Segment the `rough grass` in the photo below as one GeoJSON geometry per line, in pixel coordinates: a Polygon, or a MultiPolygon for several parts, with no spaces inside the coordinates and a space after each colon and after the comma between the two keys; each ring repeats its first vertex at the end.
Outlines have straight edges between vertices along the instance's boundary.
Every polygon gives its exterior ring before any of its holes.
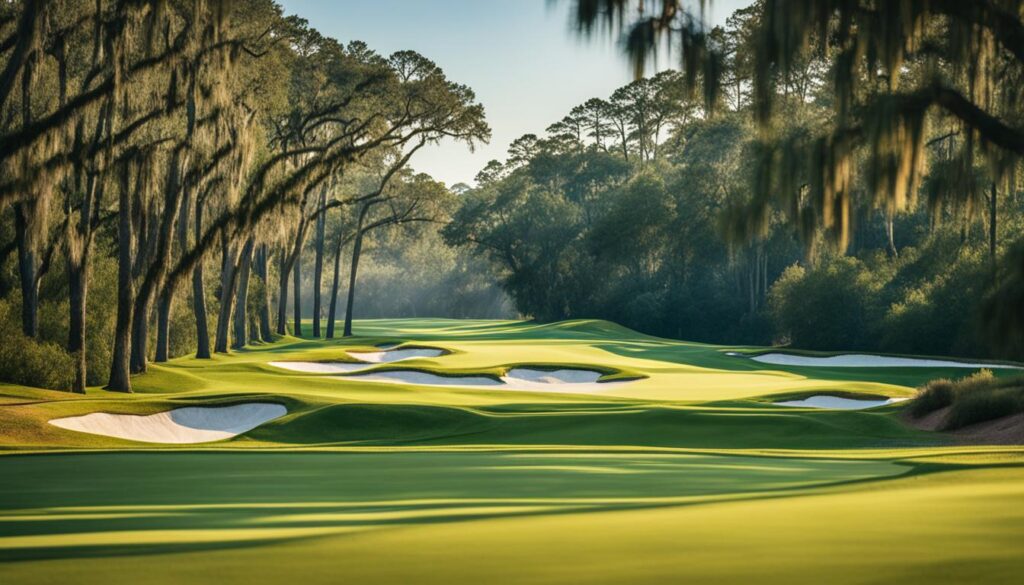
{"type": "Polygon", "coordinates": [[[1024,376],[1008,378],[995,378],[989,370],[985,370],[958,380],[940,379],[930,382],[921,388],[909,406],[909,413],[915,417],[921,417],[944,408],[950,408],[942,426],[942,430],[954,430],[978,423],[990,421],[1017,414],[1024,413],[1024,376]]]}

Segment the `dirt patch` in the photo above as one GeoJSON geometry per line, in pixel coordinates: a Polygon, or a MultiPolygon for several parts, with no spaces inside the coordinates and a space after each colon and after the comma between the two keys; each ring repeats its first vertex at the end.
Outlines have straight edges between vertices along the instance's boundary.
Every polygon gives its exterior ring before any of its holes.
{"type": "Polygon", "coordinates": [[[1024,412],[1002,418],[967,426],[952,432],[953,436],[972,444],[1017,445],[1024,445],[1024,412]]]}
{"type": "Polygon", "coordinates": [[[948,418],[951,407],[947,406],[927,414],[924,416],[916,418],[909,414],[904,414],[903,420],[911,426],[920,430],[933,431],[940,431],[944,426],[948,418]]]}
{"type": "Polygon", "coordinates": [[[907,416],[903,417],[905,422],[916,429],[941,433],[953,439],[959,444],[972,445],[1024,445],[1024,413],[1017,414],[975,424],[951,431],[940,431],[945,425],[952,407],[946,407],[918,418],[907,416]]]}

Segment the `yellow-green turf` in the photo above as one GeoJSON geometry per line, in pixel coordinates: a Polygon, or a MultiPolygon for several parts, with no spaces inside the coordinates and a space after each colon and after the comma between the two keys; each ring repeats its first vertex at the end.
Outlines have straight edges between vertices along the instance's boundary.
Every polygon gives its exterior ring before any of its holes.
{"type": "Polygon", "coordinates": [[[0,387],[0,583],[341,583],[1015,583],[1024,572],[1024,448],[955,445],[948,436],[914,430],[901,423],[898,405],[851,413],[773,406],[776,399],[820,393],[903,397],[927,379],[965,375],[959,369],[776,367],[724,354],[757,349],[722,347],[648,337],[603,321],[575,321],[543,325],[521,321],[359,320],[354,339],[331,341],[289,338],[209,360],[178,359],[132,379],[137,394],[124,396],[93,389],[81,397],[17,386],[0,387]],[[427,387],[367,382],[352,376],[302,374],[269,366],[272,361],[351,361],[343,349],[390,343],[445,349],[448,355],[379,365],[380,370],[412,368],[436,373],[497,376],[513,366],[591,367],[610,380],[633,380],[593,395],[427,387]],[[153,445],[66,431],[48,424],[51,418],[99,411],[144,414],[184,405],[229,404],[254,400],[280,402],[290,414],[234,439],[201,445],[153,445]]]}

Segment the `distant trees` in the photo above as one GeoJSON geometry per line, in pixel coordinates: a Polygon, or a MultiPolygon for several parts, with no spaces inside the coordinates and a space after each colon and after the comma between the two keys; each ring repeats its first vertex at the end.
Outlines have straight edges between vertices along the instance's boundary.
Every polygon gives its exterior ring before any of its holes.
{"type": "MultiPolygon", "coordinates": [[[[487,260],[522,313],[546,320],[579,317],[605,317],[648,332],[705,341],[762,343],[791,342],[803,347],[933,353],[982,354],[1020,345],[987,346],[978,323],[984,299],[990,296],[988,315],[1014,315],[1007,300],[1020,288],[1005,281],[993,290],[989,259],[1019,234],[1024,218],[1018,172],[999,180],[991,165],[1003,155],[965,169],[966,147],[980,156],[994,153],[980,138],[971,143],[963,123],[930,106],[919,135],[923,149],[913,166],[910,127],[890,116],[883,124],[871,113],[888,103],[893,116],[903,102],[895,95],[925,83],[929,70],[955,81],[962,71],[948,55],[950,42],[942,38],[954,25],[913,8],[928,32],[921,37],[898,26],[889,32],[919,48],[922,54],[905,57],[898,88],[883,77],[871,81],[864,55],[881,55],[880,45],[848,39],[849,53],[833,45],[842,34],[865,35],[865,26],[881,26],[870,13],[843,34],[842,10],[868,3],[815,4],[791,2],[795,14],[832,12],[827,26],[795,25],[781,2],[760,1],[732,15],[723,27],[705,31],[674,2],[646,2],[642,15],[632,12],[637,3],[598,0],[576,3],[581,30],[621,30],[635,66],[642,66],[666,34],[682,52],[683,70],[635,80],[606,99],[594,98],[577,107],[542,136],[527,135],[514,144],[507,161],[487,164],[444,233],[450,244],[465,246],[487,260]],[[855,56],[860,79],[844,123],[835,82],[855,56]],[[850,130],[848,156],[841,165],[835,149],[842,127],[850,130]],[[766,30],[769,10],[776,10],[772,26],[790,31],[788,38],[766,30]],[[898,181],[907,181],[904,202],[894,205],[898,181]],[[938,53],[934,63],[925,58],[930,43],[938,53]],[[764,45],[773,34],[780,46],[764,45]]],[[[1015,271],[1004,269],[999,278],[1012,280],[1015,271]]],[[[1009,170],[1024,170],[1011,160],[1009,170]]]]}
{"type": "MultiPolygon", "coordinates": [[[[1024,146],[1021,88],[1024,75],[1024,6],[1020,0],[859,1],[761,0],[731,16],[724,29],[705,30],[680,0],[656,0],[634,3],[623,0],[582,0],[575,3],[574,21],[584,34],[599,29],[624,36],[626,52],[638,76],[666,39],[679,56],[687,91],[702,89],[709,112],[723,96],[735,110],[748,105],[760,128],[756,180],[751,183],[750,196],[727,214],[730,234],[736,242],[765,236],[772,214],[782,212],[811,248],[821,240],[842,251],[848,250],[857,227],[856,214],[884,213],[889,255],[897,255],[894,230],[897,215],[915,211],[919,195],[925,194],[934,218],[952,211],[964,225],[986,213],[990,259],[997,258],[1000,197],[1015,199],[1024,146]],[[790,123],[818,93],[826,116],[819,125],[794,131],[790,123]]],[[[1009,303],[1005,287],[997,297],[1009,303]]]]}

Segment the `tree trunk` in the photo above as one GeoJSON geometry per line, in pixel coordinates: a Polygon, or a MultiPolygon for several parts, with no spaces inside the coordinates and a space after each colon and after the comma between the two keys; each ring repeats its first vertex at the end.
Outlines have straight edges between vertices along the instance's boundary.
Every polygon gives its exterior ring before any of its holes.
{"type": "Polygon", "coordinates": [[[82,256],[74,261],[69,254],[68,268],[69,292],[69,329],[68,350],[75,360],[75,380],[72,390],[77,393],[85,393],[87,376],[87,365],[85,352],[87,284],[86,268],[87,264],[87,258],[83,252],[82,256]]]}
{"type": "Polygon", "coordinates": [[[250,270],[253,254],[254,240],[250,237],[247,241],[241,254],[237,283],[237,291],[235,303],[234,322],[234,336],[232,347],[236,349],[244,348],[249,340],[247,332],[247,304],[250,270]]]}
{"type": "Polygon", "coordinates": [[[211,358],[209,339],[208,320],[205,296],[204,267],[202,260],[195,267],[193,271],[192,285],[193,291],[193,307],[196,324],[197,340],[197,347],[196,358],[203,359],[207,359],[211,358]]]}
{"type": "Polygon", "coordinates": [[[220,305],[216,329],[214,352],[219,353],[228,353],[229,322],[231,318],[235,291],[235,285],[237,281],[238,252],[233,244],[224,241],[223,248],[223,256],[221,280],[220,305]]]}
{"type": "Polygon", "coordinates": [[[111,370],[106,390],[128,392],[132,392],[129,371],[129,346],[131,333],[133,304],[132,246],[131,196],[129,192],[129,172],[126,167],[122,172],[121,183],[119,191],[118,232],[118,282],[117,309],[111,370]]]}
{"type": "MultiPolygon", "coordinates": [[[[38,337],[38,282],[37,273],[38,265],[33,230],[40,226],[29,226],[30,221],[36,210],[34,200],[14,205],[14,218],[18,255],[19,279],[22,297],[22,327],[24,335],[33,338],[38,337]]],[[[24,46],[20,37],[15,45],[14,58],[24,57],[21,85],[22,93],[21,113],[23,129],[28,127],[32,120],[32,91],[37,49],[30,44],[24,46]],[[23,47],[28,53],[18,53],[23,47]]],[[[32,18],[31,28],[27,29],[21,27],[21,23],[17,32],[31,32],[34,38],[39,30],[36,16],[41,9],[41,3],[29,2],[25,9],[25,16],[32,18]]],[[[10,62],[5,69],[3,77],[5,82],[14,81],[8,76],[16,74],[15,62],[10,62]]],[[[0,90],[5,99],[15,84],[11,83],[0,90]]]]}
{"type": "Polygon", "coordinates": [[[158,363],[168,362],[169,358],[169,321],[171,309],[171,300],[173,297],[173,290],[168,285],[163,291],[159,297],[157,303],[157,338],[154,361],[158,363]]]}
{"type": "MultiPolygon", "coordinates": [[[[166,362],[169,358],[169,324],[170,316],[178,282],[166,282],[157,302],[157,342],[154,361],[159,362],[166,362]]],[[[187,185],[182,190],[181,204],[178,213],[178,218],[176,227],[178,244],[178,248],[181,254],[188,248],[191,208],[192,188],[187,185]]]]}
{"type": "Polygon", "coordinates": [[[354,301],[358,266],[360,258],[363,238],[363,228],[365,217],[369,209],[370,205],[364,204],[361,209],[359,215],[350,268],[349,287],[347,297],[346,310],[343,336],[348,337],[353,336],[352,326],[354,301]]]}
{"type": "Polygon", "coordinates": [[[333,279],[329,303],[326,338],[333,339],[334,337],[337,301],[339,289],[340,275],[340,261],[344,240],[339,236],[338,242],[335,250],[334,263],[333,279]]]}
{"type": "Polygon", "coordinates": [[[895,245],[894,232],[894,216],[890,214],[886,216],[886,230],[888,251],[891,257],[895,258],[898,257],[898,251],[895,245]]]}
{"type": "Polygon", "coordinates": [[[291,267],[286,257],[287,256],[282,250],[281,259],[281,264],[279,269],[278,284],[279,289],[277,313],[277,333],[282,336],[288,334],[286,325],[287,321],[288,287],[288,279],[291,267]]]}
{"type": "MultiPolygon", "coordinates": [[[[193,306],[196,324],[197,342],[196,358],[207,359],[211,357],[209,340],[208,321],[205,295],[204,264],[201,259],[195,266],[192,277],[193,306]]],[[[203,203],[197,199],[195,211],[195,234],[197,239],[201,237],[202,229],[203,203]]]]}
{"type": "Polygon", "coordinates": [[[997,224],[997,190],[995,182],[992,182],[990,189],[989,214],[989,252],[991,261],[994,268],[996,261],[997,224]]]}
{"type": "Polygon", "coordinates": [[[301,320],[301,253],[296,257],[293,266],[293,335],[300,338],[303,334],[301,320]]]}
{"type": "MultiPolygon", "coordinates": [[[[321,335],[320,321],[322,308],[321,303],[321,295],[323,260],[325,232],[325,220],[326,212],[322,212],[317,216],[315,244],[314,284],[313,295],[313,309],[312,313],[313,323],[312,328],[314,337],[318,339],[321,335]]],[[[326,203],[326,190],[322,190],[319,205],[321,209],[326,203]]]]}
{"type": "Polygon", "coordinates": [[[134,374],[145,373],[148,354],[148,329],[151,306],[149,295],[139,295],[136,299],[132,325],[130,364],[130,372],[134,374]]]}
{"type": "MultiPolygon", "coordinates": [[[[281,262],[279,272],[279,288],[278,321],[277,327],[279,335],[286,335],[288,290],[287,285],[288,278],[293,269],[297,271],[301,260],[301,251],[304,241],[306,226],[306,218],[301,217],[289,254],[286,250],[282,250],[281,262]]],[[[299,300],[299,286],[296,280],[295,291],[296,300],[295,315],[300,315],[299,300]]],[[[293,333],[297,336],[301,335],[301,325],[298,318],[295,319],[297,327],[293,329],[293,333]]]]}
{"type": "Polygon", "coordinates": [[[254,270],[262,285],[258,301],[259,303],[259,322],[258,326],[259,336],[261,340],[268,343],[273,341],[273,336],[271,328],[269,301],[268,262],[267,255],[267,248],[266,244],[261,244],[257,250],[254,270]]]}
{"type": "MultiPolygon", "coordinates": [[[[148,328],[153,303],[165,283],[167,269],[172,257],[174,241],[174,230],[180,211],[182,197],[181,180],[183,163],[183,148],[177,148],[171,158],[161,204],[152,205],[148,220],[150,226],[140,240],[140,250],[144,241],[147,252],[144,259],[137,259],[140,272],[144,277],[136,293],[133,330],[131,341],[131,373],[144,373],[147,367],[148,353],[148,328]]],[[[138,201],[142,200],[140,191],[138,201]]]]}
{"type": "Polygon", "coordinates": [[[20,203],[14,206],[16,240],[17,244],[19,279],[22,298],[22,328],[24,335],[34,338],[38,336],[38,281],[36,273],[38,266],[36,255],[31,239],[28,214],[26,210],[28,204],[20,203]]]}

